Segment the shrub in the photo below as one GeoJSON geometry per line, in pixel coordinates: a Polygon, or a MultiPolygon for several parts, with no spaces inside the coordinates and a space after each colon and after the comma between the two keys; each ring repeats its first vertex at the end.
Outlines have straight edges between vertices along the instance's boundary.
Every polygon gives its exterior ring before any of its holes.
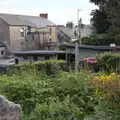
{"type": "Polygon", "coordinates": [[[0,93],[4,95],[9,99],[14,102],[22,105],[23,111],[26,112],[31,112],[35,107],[37,102],[38,103],[42,103],[50,96],[52,96],[52,92],[53,92],[51,87],[50,86],[50,82],[49,85],[46,81],[47,77],[45,76],[39,75],[41,76],[34,76],[31,74],[25,72],[20,75],[6,76],[7,75],[1,76],[0,77],[0,82],[1,84],[0,89],[0,93]]]}
{"type": "Polygon", "coordinates": [[[88,81],[92,78],[92,74],[90,74],[87,72],[82,72],[80,73],[61,73],[53,80],[52,78],[52,83],[51,85],[53,89],[54,94],[53,98],[52,96],[48,97],[48,99],[43,102],[45,103],[38,103],[37,102],[36,107],[31,115],[31,117],[32,119],[29,120],[39,120],[37,119],[48,120],[70,120],[74,119],[78,120],[80,119],[84,119],[85,116],[92,116],[94,113],[94,107],[96,103],[96,102],[93,89],[92,88],[88,83],[88,81]]]}
{"type": "Polygon", "coordinates": [[[93,120],[120,120],[120,111],[119,107],[114,107],[114,103],[111,102],[113,101],[109,101],[102,99],[104,100],[99,100],[99,104],[95,107],[95,115],[93,120]]]}
{"type": "Polygon", "coordinates": [[[37,119],[47,120],[45,119],[54,120],[62,120],[60,119],[65,120],[72,120],[73,118],[76,119],[74,118],[79,118],[80,110],[71,100],[70,102],[70,97],[68,96],[67,95],[64,101],[59,101],[59,98],[51,98],[50,102],[48,103],[38,104],[36,105],[36,109],[34,111],[34,119],[39,120],[37,119]]]}
{"type": "Polygon", "coordinates": [[[93,86],[96,88],[96,95],[99,96],[105,97],[105,98],[110,100],[113,101],[118,102],[120,99],[120,82],[117,75],[118,74],[112,73],[108,75],[104,75],[96,76],[92,81],[93,86]]]}
{"type": "Polygon", "coordinates": [[[100,69],[102,71],[111,73],[109,72],[118,72],[119,74],[120,70],[120,54],[118,53],[112,53],[111,52],[107,53],[100,54],[96,57],[97,59],[97,65],[100,69]]]}
{"type": "Polygon", "coordinates": [[[15,73],[13,74],[24,72],[24,71],[32,73],[34,72],[35,73],[40,72],[38,71],[44,72],[49,75],[53,75],[52,74],[54,75],[58,73],[59,71],[63,70],[67,70],[67,66],[65,62],[66,61],[60,60],[50,60],[46,61],[41,61],[33,63],[25,63],[11,66],[9,69],[8,73],[10,74],[11,72],[12,74],[15,73]]]}
{"type": "Polygon", "coordinates": [[[112,73],[108,75],[105,75],[107,74],[96,76],[91,82],[94,87],[95,87],[96,91],[96,95],[98,98],[98,104],[95,108],[95,117],[96,119],[94,120],[119,120],[120,118],[120,113],[119,115],[120,111],[119,109],[120,107],[120,102],[119,104],[120,98],[120,85],[119,76],[117,74],[113,73],[112,73]]]}
{"type": "Polygon", "coordinates": [[[12,101],[21,105],[23,109],[24,114],[23,119],[26,120],[38,120],[38,117],[40,117],[50,120],[65,120],[69,120],[73,118],[82,119],[86,116],[90,115],[94,113],[94,105],[96,104],[94,92],[88,81],[93,77],[91,73],[86,72],[74,73],[61,72],[54,77],[48,75],[44,73],[39,72],[39,74],[33,74],[25,71],[20,74],[5,75],[0,76],[0,81],[1,85],[0,86],[0,93],[5,96],[12,101]]]}
{"type": "Polygon", "coordinates": [[[65,61],[61,60],[47,60],[49,61],[39,62],[33,63],[32,66],[36,66],[34,67],[38,70],[36,71],[43,71],[47,74],[49,75],[52,74],[56,74],[60,71],[62,70],[66,70],[66,66],[67,68],[65,61]]]}
{"type": "Polygon", "coordinates": [[[110,45],[112,43],[116,43],[117,45],[117,42],[114,37],[106,34],[96,34],[88,38],[87,37],[83,38],[82,39],[82,44],[89,45],[94,45],[101,46],[110,45]]]}
{"type": "Polygon", "coordinates": [[[94,110],[95,99],[94,92],[91,86],[89,86],[89,83],[88,85],[90,79],[92,78],[92,74],[90,74],[87,72],[81,72],[79,73],[62,73],[59,77],[57,81],[57,83],[55,87],[55,89],[56,93],[55,91],[56,96],[58,96],[60,101],[64,101],[67,95],[68,96],[69,94],[70,98],[70,101],[71,99],[72,103],[78,107],[80,112],[79,111],[79,116],[81,116],[81,118],[86,115],[92,114],[94,110]]]}

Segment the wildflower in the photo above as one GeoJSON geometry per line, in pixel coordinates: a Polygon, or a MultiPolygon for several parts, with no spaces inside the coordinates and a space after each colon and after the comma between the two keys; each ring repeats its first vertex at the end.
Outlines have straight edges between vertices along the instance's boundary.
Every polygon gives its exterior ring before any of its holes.
{"type": "Polygon", "coordinates": [[[120,89],[120,84],[118,80],[118,77],[116,73],[112,73],[108,75],[105,75],[105,74],[94,77],[94,78],[91,83],[93,83],[91,84],[95,87],[96,91],[96,95],[99,96],[101,96],[107,98],[108,99],[112,99],[113,97],[116,98],[116,96],[119,92],[120,91],[119,87],[120,89]]]}

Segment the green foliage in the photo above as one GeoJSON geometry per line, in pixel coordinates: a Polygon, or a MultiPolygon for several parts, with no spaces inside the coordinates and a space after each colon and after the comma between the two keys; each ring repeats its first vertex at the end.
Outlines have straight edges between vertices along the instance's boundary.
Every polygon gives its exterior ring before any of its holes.
{"type": "Polygon", "coordinates": [[[93,16],[91,20],[93,22],[93,26],[95,27],[96,32],[100,34],[105,33],[107,32],[110,26],[110,22],[108,21],[106,12],[104,10],[100,10],[96,9],[97,10],[93,10],[91,14],[93,16]]]}
{"type": "Polygon", "coordinates": [[[34,112],[34,117],[36,120],[41,119],[45,120],[47,119],[54,120],[58,119],[59,120],[63,119],[61,120],[72,120],[72,118],[77,118],[79,117],[79,113],[80,113],[79,109],[76,105],[71,102],[73,101],[70,101],[70,97],[68,95],[65,100],[61,102],[60,102],[58,98],[51,98],[50,102],[47,105],[46,103],[42,104],[37,104],[36,108],[34,112]]]}
{"type": "Polygon", "coordinates": [[[52,96],[52,90],[49,86],[49,85],[46,81],[47,77],[45,76],[39,75],[41,76],[36,76],[32,74],[27,73],[25,72],[26,73],[22,73],[19,75],[6,76],[1,76],[0,79],[1,86],[0,89],[0,93],[1,93],[9,98],[10,100],[15,102],[16,103],[21,104],[23,109],[25,112],[29,112],[33,109],[34,109],[37,102],[41,103],[45,101],[47,97],[52,96]]]}
{"type": "Polygon", "coordinates": [[[73,73],[61,72],[54,77],[48,75],[44,73],[40,72],[36,74],[35,74],[31,72],[25,71],[20,73],[9,75],[4,75],[0,76],[0,85],[1,83],[0,89],[0,93],[5,96],[10,100],[21,105],[22,106],[24,115],[23,116],[23,120],[52,120],[72,120],[72,118],[82,119],[86,116],[91,115],[94,113],[94,107],[95,103],[96,103],[93,89],[89,85],[89,80],[92,79],[92,74],[91,74],[87,72],[73,73]]]}
{"type": "Polygon", "coordinates": [[[52,84],[54,93],[54,97],[49,97],[48,100],[41,104],[37,104],[35,109],[31,115],[33,119],[34,120],[42,119],[43,120],[49,119],[50,120],[71,120],[74,118],[79,119],[83,119],[85,116],[92,115],[94,111],[95,99],[94,93],[92,89],[89,85],[88,81],[92,78],[92,75],[88,76],[87,75],[88,73],[86,74],[82,72],[80,73],[72,73],[70,74],[66,73],[62,73],[58,76],[54,82],[52,80],[52,84]]]}
{"type": "Polygon", "coordinates": [[[67,70],[67,67],[65,61],[61,60],[50,60],[42,62],[37,62],[32,65],[36,67],[34,68],[37,68],[37,71],[43,71],[47,74],[49,75],[53,74],[57,74],[60,70],[67,70]]]}
{"type": "Polygon", "coordinates": [[[120,76],[115,73],[111,73],[109,74],[102,74],[95,76],[93,80],[91,82],[91,86],[92,84],[95,88],[96,90],[95,92],[97,100],[98,98],[98,103],[95,107],[95,117],[94,115],[95,120],[119,120],[120,118],[120,108],[119,110],[120,106],[120,101],[119,103],[120,97],[120,76]]]}
{"type": "Polygon", "coordinates": [[[114,107],[113,101],[108,101],[104,99],[100,99],[102,100],[99,100],[99,104],[97,105],[95,109],[95,113],[94,120],[120,120],[120,111],[119,107],[115,106],[117,107],[114,107]]]}
{"type": "Polygon", "coordinates": [[[115,36],[120,34],[120,20],[119,22],[120,16],[120,4],[119,0],[89,0],[92,2],[96,4],[97,6],[98,4],[99,10],[95,10],[92,15],[93,15],[92,22],[93,20],[93,24],[99,34],[100,33],[101,33],[101,31],[100,32],[98,31],[102,29],[102,33],[106,33],[107,32],[111,34],[115,34],[113,35],[115,36]],[[106,29],[104,32],[104,28],[106,29]],[[107,25],[109,26],[106,26],[107,25]]]}
{"type": "Polygon", "coordinates": [[[13,73],[15,74],[23,71],[29,72],[33,72],[36,73],[40,71],[44,72],[49,75],[55,75],[61,70],[66,70],[67,72],[67,67],[65,61],[61,60],[50,60],[46,61],[41,61],[33,63],[25,63],[12,66],[10,68],[9,72],[10,74],[13,73]]]}
{"type": "Polygon", "coordinates": [[[114,43],[119,44],[118,38],[116,41],[112,36],[110,36],[106,34],[96,34],[94,35],[89,38],[82,38],[82,44],[89,45],[95,45],[100,46],[111,45],[109,44],[114,43]]]}
{"type": "MultiPolygon", "coordinates": [[[[119,115],[114,115],[119,113],[119,108],[118,106],[119,102],[115,102],[110,99],[105,99],[101,97],[96,96],[95,91],[96,93],[96,89],[90,83],[90,82],[94,77],[96,74],[91,73],[86,71],[82,71],[77,73],[71,72],[65,72],[61,71],[64,67],[63,61],[47,61],[43,62],[40,62],[32,64],[27,64],[17,67],[18,68],[13,67],[14,71],[16,68],[16,72],[12,72],[12,74],[1,75],[0,78],[0,94],[4,95],[5,96],[10,100],[21,105],[23,109],[23,120],[78,120],[82,120],[85,118],[93,118],[93,116],[95,120],[104,120],[102,117],[106,118],[105,120],[111,120],[115,118],[115,120],[119,120],[119,115]],[[53,69],[57,70],[51,72],[52,68],[53,69]],[[112,119],[107,119],[110,118],[112,119]]],[[[99,57],[100,60],[104,58],[101,64],[101,61],[100,65],[106,61],[109,57],[110,56],[110,60],[107,64],[110,62],[115,59],[117,62],[118,58],[118,54],[107,53],[103,55],[108,56],[108,57],[103,58],[105,57],[99,57]]]]}
{"type": "Polygon", "coordinates": [[[90,0],[90,2],[92,2],[96,4],[97,5],[99,5],[105,2],[107,0],[90,0]]]}
{"type": "Polygon", "coordinates": [[[92,88],[90,87],[88,81],[92,78],[91,74],[84,72],[86,73],[84,73],[82,72],[77,74],[73,73],[69,74],[65,73],[61,74],[59,78],[58,79],[57,83],[58,83],[56,87],[55,88],[56,94],[59,98],[61,101],[65,99],[67,95],[69,95],[71,99],[72,102],[76,105],[80,107],[81,115],[88,114],[92,112],[93,112],[94,97],[92,88]],[[90,75],[88,77],[87,73],[88,74],[90,75]]]}
{"type": "Polygon", "coordinates": [[[120,54],[118,53],[102,53],[104,54],[100,54],[97,56],[97,60],[98,66],[100,69],[101,70],[107,72],[116,72],[120,73],[120,54]]]}

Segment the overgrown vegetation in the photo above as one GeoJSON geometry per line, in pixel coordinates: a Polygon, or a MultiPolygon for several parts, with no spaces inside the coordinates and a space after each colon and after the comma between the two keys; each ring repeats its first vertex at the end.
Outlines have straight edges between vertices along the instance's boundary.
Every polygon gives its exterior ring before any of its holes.
{"type": "Polygon", "coordinates": [[[120,4],[119,0],[90,0],[90,2],[91,2],[98,6],[98,9],[92,10],[91,14],[92,18],[91,21],[94,28],[94,32],[93,35],[88,38],[83,38],[82,43],[82,44],[93,45],[110,45],[111,43],[115,43],[116,45],[120,45],[120,13],[119,15],[120,11],[120,4]]]}
{"type": "MultiPolygon", "coordinates": [[[[4,95],[10,100],[21,105],[23,109],[23,120],[71,120],[75,119],[78,120],[82,120],[85,118],[92,118],[98,120],[98,118],[101,120],[105,120],[101,118],[103,112],[104,118],[109,116],[105,115],[107,114],[110,109],[112,112],[111,114],[112,118],[107,120],[113,120],[114,116],[113,112],[118,112],[119,112],[118,107],[114,106],[117,104],[111,104],[113,103],[113,99],[108,99],[104,97],[104,89],[100,89],[102,88],[102,84],[99,84],[99,80],[100,82],[102,77],[99,76],[99,73],[93,73],[85,71],[77,72],[79,73],[69,72],[65,72],[61,64],[65,65],[64,61],[45,61],[47,62],[42,62],[17,66],[13,67],[13,70],[17,70],[15,71],[8,72],[8,74],[2,75],[0,77],[0,94],[4,95]],[[101,93],[96,95],[96,91],[99,89],[98,93],[101,93]],[[106,111],[105,112],[104,107],[106,107],[106,111]],[[97,84],[92,84],[95,83],[97,84]]],[[[103,76],[106,80],[104,80],[106,84],[105,88],[106,87],[113,84],[108,84],[107,85],[107,79],[113,83],[116,81],[119,83],[119,77],[117,74],[112,74],[109,76],[105,75],[103,76]],[[111,76],[115,76],[113,77],[109,77],[111,76]]],[[[119,95],[119,90],[116,92],[112,86],[115,95],[116,95],[117,98],[119,95]]],[[[109,89],[105,89],[108,91],[105,93],[109,93],[109,89]]],[[[117,85],[119,85],[116,87],[120,87],[120,84],[118,84],[117,85]]],[[[120,117],[119,114],[117,118],[120,117]]],[[[120,119],[116,119],[114,120],[118,120],[120,119]]]]}
{"type": "Polygon", "coordinates": [[[99,7],[99,9],[94,11],[92,15],[93,15],[92,22],[93,20],[93,25],[94,25],[97,31],[97,33],[111,33],[115,36],[120,34],[120,20],[119,22],[120,16],[119,14],[120,10],[120,4],[119,0],[90,0],[90,2],[92,2],[99,7]]]}
{"type": "Polygon", "coordinates": [[[97,57],[97,65],[100,70],[108,73],[113,72],[120,73],[120,54],[118,53],[113,53],[109,52],[107,53],[99,54],[97,57]]]}
{"type": "Polygon", "coordinates": [[[120,79],[118,75],[114,73],[110,73],[112,74],[104,75],[106,74],[97,76],[91,81],[91,83],[94,87],[96,90],[96,97],[98,97],[98,104],[95,108],[95,120],[119,120],[120,118],[120,109],[119,111],[120,103],[119,104],[120,96],[120,79]]]}
{"type": "Polygon", "coordinates": [[[115,36],[114,36],[110,34],[93,34],[92,36],[83,38],[80,40],[82,40],[82,44],[86,45],[90,45],[103,46],[110,46],[111,43],[113,43],[117,45],[120,45],[120,36],[119,35],[115,36]]]}

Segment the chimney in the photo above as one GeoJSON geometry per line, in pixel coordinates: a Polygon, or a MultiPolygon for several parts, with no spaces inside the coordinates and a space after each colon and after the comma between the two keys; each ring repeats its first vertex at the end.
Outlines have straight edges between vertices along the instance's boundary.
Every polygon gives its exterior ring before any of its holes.
{"type": "Polygon", "coordinates": [[[48,14],[46,13],[41,13],[40,16],[41,18],[48,19],[48,14]]]}

